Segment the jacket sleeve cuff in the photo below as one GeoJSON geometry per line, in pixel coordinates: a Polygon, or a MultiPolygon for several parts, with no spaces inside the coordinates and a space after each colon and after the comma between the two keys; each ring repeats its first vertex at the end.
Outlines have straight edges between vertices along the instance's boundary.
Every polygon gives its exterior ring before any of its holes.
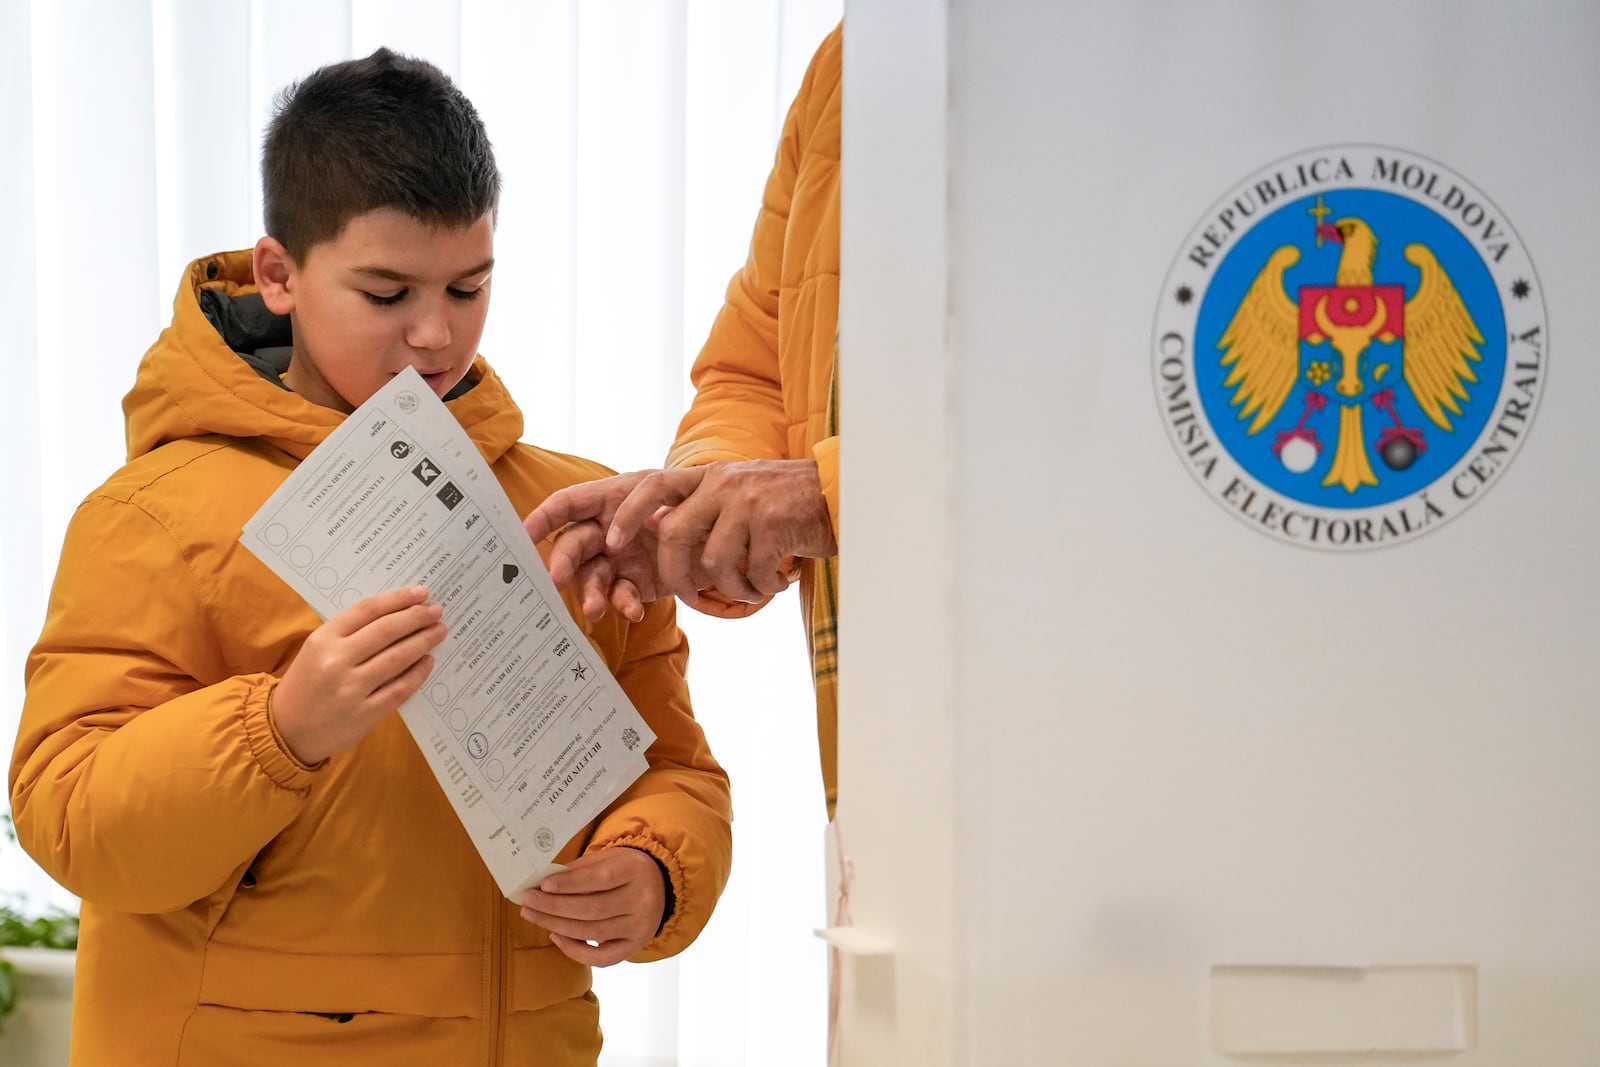
{"type": "Polygon", "coordinates": [[[671,874],[663,861],[648,850],[635,845],[622,845],[622,847],[632,848],[650,856],[655,862],[663,880],[664,900],[661,918],[654,936],[659,936],[676,912],[676,893],[672,881],[671,874]]]}
{"type": "Polygon", "coordinates": [[[826,501],[836,543],[840,532],[840,496],[839,463],[840,437],[836,435],[818,442],[813,448],[813,455],[818,465],[818,472],[823,494],[826,501]]]}
{"type": "Polygon", "coordinates": [[[243,724],[252,755],[269,779],[284,789],[303,791],[310,787],[313,774],[327,761],[310,766],[295,756],[279,733],[273,713],[272,702],[277,686],[277,679],[265,678],[247,694],[242,707],[243,724]]]}
{"type": "Polygon", "coordinates": [[[680,916],[685,910],[687,887],[683,870],[674,853],[658,840],[645,835],[627,835],[592,844],[586,852],[605,847],[628,847],[645,853],[655,860],[663,875],[666,900],[662,920],[653,938],[638,953],[628,958],[634,962],[647,962],[659,959],[668,954],[662,950],[676,935],[680,916]]]}

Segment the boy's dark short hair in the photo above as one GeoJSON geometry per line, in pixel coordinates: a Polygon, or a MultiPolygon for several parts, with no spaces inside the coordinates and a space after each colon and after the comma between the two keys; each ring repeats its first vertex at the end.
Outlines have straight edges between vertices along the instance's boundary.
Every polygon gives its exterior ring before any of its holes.
{"type": "Polygon", "coordinates": [[[263,144],[262,177],[265,228],[298,260],[318,244],[335,239],[351,218],[379,208],[393,208],[430,225],[465,227],[496,208],[501,181],[488,136],[474,106],[434,64],[380,47],[369,56],[322,67],[279,93],[263,144]]]}

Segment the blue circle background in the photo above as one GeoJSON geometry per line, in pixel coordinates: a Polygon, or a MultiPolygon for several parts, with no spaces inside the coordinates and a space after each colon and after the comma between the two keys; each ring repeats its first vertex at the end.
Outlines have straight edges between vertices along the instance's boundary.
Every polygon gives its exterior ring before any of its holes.
{"type": "Polygon", "coordinates": [[[1403,257],[1406,246],[1419,242],[1430,248],[1456,288],[1485,342],[1477,347],[1482,359],[1469,363],[1478,380],[1462,383],[1468,395],[1459,417],[1445,411],[1453,429],[1446,433],[1421,410],[1404,378],[1403,338],[1387,344],[1374,340],[1361,357],[1363,433],[1378,486],[1361,486],[1352,494],[1340,485],[1321,485],[1336,451],[1343,398],[1333,390],[1343,359],[1328,341],[1315,346],[1301,340],[1299,371],[1295,385],[1274,419],[1252,436],[1247,431],[1254,418],[1241,420],[1233,403],[1235,388],[1223,388],[1229,369],[1222,366],[1219,343],[1245,295],[1274,251],[1287,244],[1301,249],[1301,261],[1284,273],[1284,290],[1293,302],[1301,285],[1333,285],[1343,245],[1333,242],[1315,243],[1314,195],[1279,206],[1241,237],[1221,261],[1203,299],[1196,325],[1195,378],[1201,403],[1221,446],[1246,472],[1273,491],[1307,505],[1336,509],[1358,509],[1384,505],[1418,492],[1448,474],[1479,437],[1495,410],[1505,372],[1506,338],[1504,309],[1494,279],[1478,252],[1456,226],[1425,205],[1391,192],[1348,189],[1321,193],[1328,223],[1352,215],[1368,223],[1378,240],[1374,285],[1402,285],[1408,302],[1415,293],[1422,272],[1403,257]],[[1395,388],[1395,409],[1405,426],[1422,430],[1428,447],[1406,471],[1390,471],[1372,445],[1392,420],[1370,402],[1372,392],[1384,386],[1395,388]],[[1306,393],[1314,387],[1331,401],[1306,424],[1317,431],[1323,447],[1313,467],[1299,475],[1286,470],[1272,450],[1279,431],[1294,428],[1304,411],[1306,393]],[[1328,361],[1335,376],[1318,388],[1311,385],[1305,372],[1312,360],[1328,361]],[[1374,384],[1372,368],[1382,361],[1392,365],[1380,386],[1374,384]]]}

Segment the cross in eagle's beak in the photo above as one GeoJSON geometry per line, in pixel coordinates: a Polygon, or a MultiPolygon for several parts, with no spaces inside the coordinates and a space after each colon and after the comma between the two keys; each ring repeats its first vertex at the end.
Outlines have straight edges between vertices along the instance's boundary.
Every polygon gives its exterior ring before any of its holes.
{"type": "Polygon", "coordinates": [[[1319,239],[1326,239],[1340,244],[1344,244],[1344,237],[1334,224],[1320,223],[1317,228],[1317,235],[1319,239]]]}

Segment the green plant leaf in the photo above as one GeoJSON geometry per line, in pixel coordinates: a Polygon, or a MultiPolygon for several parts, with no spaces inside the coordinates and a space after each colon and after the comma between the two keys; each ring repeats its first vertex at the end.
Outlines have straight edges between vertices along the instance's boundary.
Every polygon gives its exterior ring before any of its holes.
{"type": "Polygon", "coordinates": [[[11,906],[0,906],[0,946],[29,947],[44,947],[62,949],[73,949],[77,947],[79,924],[77,916],[59,911],[46,915],[27,918],[11,906]]]}
{"type": "Polygon", "coordinates": [[[9,961],[0,958],[0,1022],[15,1009],[17,995],[17,979],[14,965],[9,961]]]}
{"type": "MultiPolygon", "coordinates": [[[[48,914],[29,917],[12,905],[0,903],[0,946],[27,947],[43,947],[57,949],[76,949],[80,922],[76,915],[57,910],[48,914]]],[[[15,1010],[18,993],[18,979],[14,964],[0,956],[0,1031],[6,1017],[15,1010]]],[[[14,845],[17,840],[10,812],[0,812],[0,836],[14,845]]]]}

